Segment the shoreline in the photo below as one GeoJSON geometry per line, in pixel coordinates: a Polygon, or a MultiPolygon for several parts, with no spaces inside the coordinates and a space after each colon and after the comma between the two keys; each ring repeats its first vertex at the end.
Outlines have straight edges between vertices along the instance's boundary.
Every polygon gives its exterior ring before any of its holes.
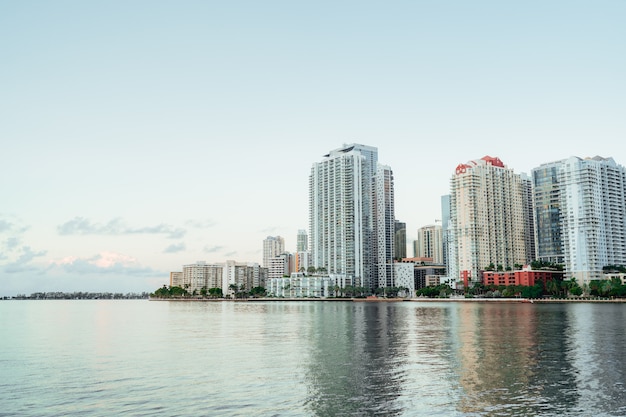
{"type": "Polygon", "coordinates": [[[271,298],[266,298],[226,299],[181,298],[148,298],[149,301],[199,302],[290,302],[294,301],[301,302],[371,302],[378,303],[401,302],[417,302],[434,303],[440,302],[447,303],[451,302],[472,303],[518,303],[531,304],[594,303],[626,303],[626,299],[538,299],[516,298],[391,298],[387,299],[383,298],[376,299],[358,298],[271,298]]]}

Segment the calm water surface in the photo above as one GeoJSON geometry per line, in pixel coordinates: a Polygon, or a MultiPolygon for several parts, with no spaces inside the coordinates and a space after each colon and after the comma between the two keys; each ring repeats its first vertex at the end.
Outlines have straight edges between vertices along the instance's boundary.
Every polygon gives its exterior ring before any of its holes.
{"type": "Polygon", "coordinates": [[[590,304],[551,305],[470,303],[237,302],[151,302],[143,300],[51,301],[0,301],[0,416],[104,416],[125,415],[148,416],[389,416],[626,416],[626,331],[626,305],[590,304]]]}

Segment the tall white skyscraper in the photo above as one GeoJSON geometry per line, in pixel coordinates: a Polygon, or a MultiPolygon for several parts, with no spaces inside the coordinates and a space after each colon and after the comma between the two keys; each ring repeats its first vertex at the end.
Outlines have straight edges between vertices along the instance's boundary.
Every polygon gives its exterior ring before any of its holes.
{"type": "Polygon", "coordinates": [[[499,158],[486,157],[458,165],[451,179],[449,240],[450,238],[449,271],[451,279],[476,282],[482,279],[481,271],[493,264],[494,268],[512,269],[527,262],[526,240],[529,239],[527,226],[523,186],[521,176],[506,167],[499,158]]]}
{"type": "Polygon", "coordinates": [[[611,158],[597,157],[583,159],[576,157],[544,164],[532,171],[534,190],[534,209],[537,220],[536,230],[538,259],[549,262],[564,263],[566,270],[566,278],[575,278],[580,285],[587,284],[590,280],[601,279],[603,266],[616,265],[626,265],[626,169],[611,158]]]}
{"type": "Polygon", "coordinates": [[[309,181],[309,213],[312,266],[325,269],[330,274],[345,275],[349,282],[356,286],[375,287],[387,284],[386,267],[382,267],[393,255],[394,218],[393,203],[393,177],[389,167],[378,165],[378,148],[357,144],[350,144],[334,150],[325,155],[322,161],[313,164],[309,181]]]}
{"type": "Polygon", "coordinates": [[[395,229],[395,215],[393,178],[393,174],[389,166],[379,164],[377,168],[375,177],[374,202],[374,219],[375,227],[374,254],[377,273],[376,282],[372,283],[372,287],[390,287],[394,286],[394,270],[393,265],[394,261],[395,229]]]}
{"type": "Polygon", "coordinates": [[[267,268],[270,266],[270,259],[278,256],[285,252],[284,243],[284,239],[280,236],[268,236],[263,242],[263,266],[267,268]]]}

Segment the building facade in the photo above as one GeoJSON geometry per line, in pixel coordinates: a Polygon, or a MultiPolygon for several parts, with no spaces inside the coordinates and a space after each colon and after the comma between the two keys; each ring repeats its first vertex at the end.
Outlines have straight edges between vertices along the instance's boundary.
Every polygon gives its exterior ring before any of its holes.
{"type": "Polygon", "coordinates": [[[372,283],[372,287],[389,287],[394,286],[395,278],[394,260],[395,250],[396,230],[394,198],[393,175],[390,167],[379,164],[374,179],[375,186],[374,193],[374,216],[375,232],[373,241],[376,270],[375,282],[372,283]]]}
{"type": "MultiPolygon", "coordinates": [[[[442,262],[446,267],[446,273],[449,273],[449,235],[450,213],[451,212],[450,205],[450,195],[445,195],[441,197],[441,211],[442,241],[442,258],[443,256],[442,262]]],[[[416,252],[413,256],[417,256],[416,252]]]]}
{"type": "Polygon", "coordinates": [[[393,264],[394,272],[394,287],[402,287],[407,289],[407,296],[411,297],[415,295],[415,287],[414,270],[415,264],[411,263],[397,262],[393,264]]]}
{"type": "Polygon", "coordinates": [[[415,257],[422,258],[431,258],[433,263],[437,264],[441,264],[444,262],[443,251],[443,235],[442,226],[436,225],[430,225],[419,228],[417,232],[417,237],[415,251],[415,257]]]}
{"type": "Polygon", "coordinates": [[[510,270],[527,263],[526,243],[529,238],[525,216],[523,187],[521,177],[505,166],[499,158],[486,156],[482,158],[458,165],[451,179],[449,236],[450,242],[450,278],[463,282],[465,286],[482,279],[481,271],[492,265],[510,270]]]}
{"type": "Polygon", "coordinates": [[[332,292],[336,282],[330,277],[326,276],[308,276],[302,273],[292,273],[289,277],[273,278],[268,280],[266,290],[268,296],[291,298],[321,298],[329,296],[332,292]]]}
{"type": "Polygon", "coordinates": [[[388,280],[386,273],[387,253],[393,255],[393,241],[394,213],[389,213],[393,208],[393,178],[390,168],[378,165],[378,148],[357,144],[351,144],[332,151],[325,155],[322,161],[313,164],[309,180],[309,228],[311,259],[312,266],[329,274],[344,275],[353,285],[373,288],[388,280]],[[389,242],[387,232],[389,226],[392,234],[389,242]],[[383,221],[383,225],[376,223],[383,221]]]}
{"type": "Polygon", "coordinates": [[[223,268],[223,264],[209,264],[203,261],[199,261],[193,264],[184,265],[182,273],[182,283],[181,287],[185,289],[190,293],[199,293],[202,289],[221,288],[224,290],[222,283],[223,268]]]}
{"type": "Polygon", "coordinates": [[[407,245],[406,247],[407,240],[406,227],[406,223],[396,220],[395,225],[394,258],[396,260],[400,260],[407,257],[407,245]]]}
{"type": "Polygon", "coordinates": [[[545,286],[546,282],[552,280],[562,282],[564,273],[560,271],[535,270],[525,267],[520,270],[512,271],[483,271],[483,284],[487,286],[492,285],[498,286],[502,285],[507,286],[533,286],[540,281],[545,286]]]}
{"type": "Polygon", "coordinates": [[[305,229],[299,229],[297,235],[297,244],[296,251],[299,252],[304,252],[308,251],[308,235],[305,229]]]}
{"type": "Polygon", "coordinates": [[[182,289],[183,283],[183,272],[182,272],[176,271],[178,272],[170,272],[170,279],[169,286],[172,287],[181,287],[182,289]]]}
{"type": "Polygon", "coordinates": [[[269,259],[280,255],[285,252],[285,248],[284,239],[280,236],[268,236],[263,242],[263,266],[267,268],[269,265],[269,259]]]}
{"type": "Polygon", "coordinates": [[[534,187],[534,210],[537,221],[536,227],[538,260],[565,264],[566,279],[574,278],[581,285],[588,284],[590,280],[603,279],[603,267],[611,265],[626,265],[626,169],[611,158],[596,157],[583,159],[575,157],[542,165],[532,171],[534,187]]]}
{"type": "Polygon", "coordinates": [[[268,279],[281,278],[285,276],[289,276],[293,272],[295,272],[294,256],[291,254],[286,252],[274,257],[273,257],[268,260],[268,270],[267,275],[268,279]]]}

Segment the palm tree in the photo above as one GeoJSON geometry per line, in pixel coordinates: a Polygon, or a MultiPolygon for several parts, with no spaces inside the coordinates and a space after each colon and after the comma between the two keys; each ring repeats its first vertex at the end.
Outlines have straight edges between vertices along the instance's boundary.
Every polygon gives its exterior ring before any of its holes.
{"type": "Polygon", "coordinates": [[[239,288],[237,284],[233,283],[234,284],[230,284],[228,288],[229,288],[229,290],[233,291],[234,295],[235,299],[236,298],[239,288]]]}
{"type": "Polygon", "coordinates": [[[555,296],[559,291],[560,286],[559,285],[556,281],[557,280],[550,280],[546,282],[546,291],[555,296]]]}

